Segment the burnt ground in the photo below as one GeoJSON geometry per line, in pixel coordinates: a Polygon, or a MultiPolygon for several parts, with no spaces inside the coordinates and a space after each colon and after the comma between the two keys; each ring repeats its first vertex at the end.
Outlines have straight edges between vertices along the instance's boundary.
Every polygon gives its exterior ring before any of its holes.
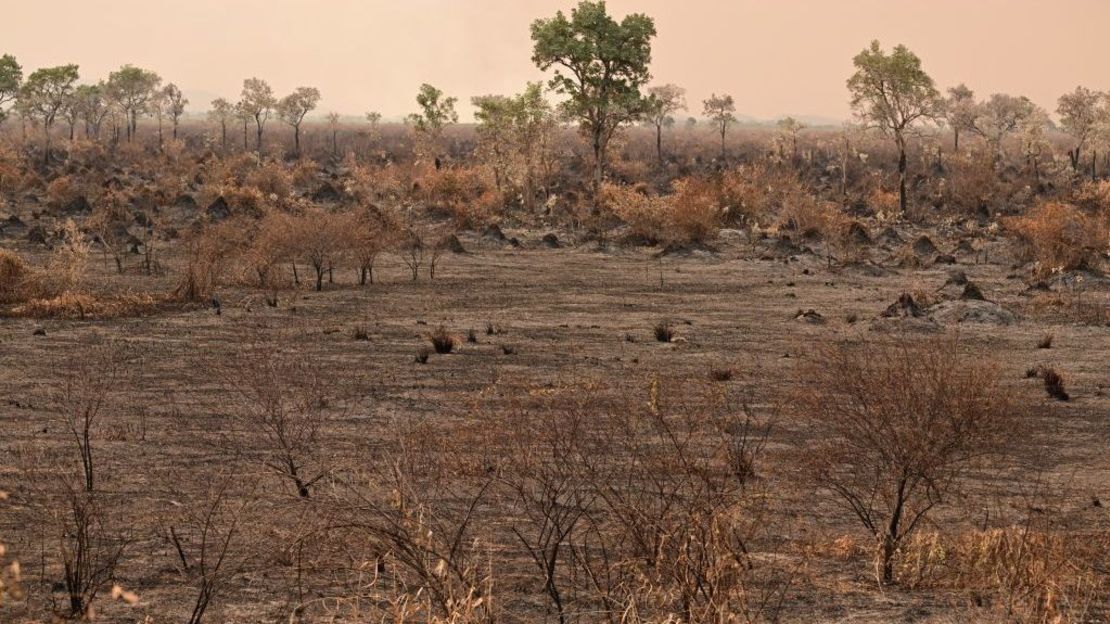
{"type": "MultiPolygon", "coordinates": [[[[741,234],[725,232],[712,250],[657,257],[658,248],[599,247],[595,242],[549,249],[540,244],[541,231],[505,232],[524,241],[521,249],[469,235],[459,236],[468,253],[445,256],[433,281],[410,282],[406,268],[394,257],[383,257],[374,286],[357,287],[348,268],[321,292],[279,291],[277,308],[265,305],[266,292],[230,287],[219,292],[221,314],[206,305],[143,317],[100,320],[0,319],[0,487],[13,495],[0,518],[0,533],[29,573],[28,602],[12,621],[43,616],[50,591],[34,581],[50,542],[34,501],[40,484],[28,482],[43,453],[69,443],[49,400],[64,371],[91,344],[108,339],[125,341],[141,352],[141,369],[128,380],[118,407],[104,417],[99,458],[104,481],[119,500],[136,542],[120,569],[120,582],[142,596],[135,608],[105,603],[103,621],[183,621],[193,598],[175,572],[175,556],[158,518],[190,491],[199,490],[229,461],[220,434],[235,428],[227,419],[219,364],[233,361],[246,345],[263,345],[300,354],[325,369],[351,377],[359,390],[355,406],[325,434],[336,453],[358,453],[376,437],[416,424],[448,434],[460,422],[477,417],[473,406],[498,388],[616,382],[646,388],[651,375],[702,381],[714,367],[736,369],[764,403],[782,402],[814,346],[838,340],[907,339],[929,333],[958,332],[965,349],[999,362],[1016,398],[1032,408],[1035,427],[1022,437],[1013,477],[981,480],[968,500],[944,510],[940,518],[973,524],[992,509],[1018,509],[1034,477],[1049,484],[1050,501],[1041,512],[1076,530],[1106,530],[1110,510],[1092,505],[1094,497],[1110,504],[1110,377],[1110,329],[1098,323],[1110,289],[1091,276],[1080,287],[1054,281],[1047,292],[1029,292],[1028,270],[1018,265],[1001,238],[974,241],[987,255],[960,253],[957,265],[905,262],[901,244],[867,246],[867,264],[829,267],[821,253],[782,254],[771,239],[751,243],[741,234]],[[944,286],[954,270],[962,270],[987,298],[1016,316],[1013,322],[966,320],[878,319],[905,292],[959,301],[960,287],[944,286]],[[1070,402],[1052,401],[1025,371],[1037,364],[1052,364],[1065,375],[1070,402]],[[439,324],[459,337],[457,352],[416,363],[413,356],[439,324]],[[672,322],[676,336],[669,343],[656,342],[651,328],[663,320],[672,322]],[[1045,334],[1053,334],[1051,349],[1036,348],[1045,334]],[[462,338],[472,328],[476,343],[462,338]]],[[[963,621],[967,596],[904,589],[876,590],[867,556],[819,559],[810,565],[813,581],[799,584],[783,612],[786,621],[963,621]]],[[[794,483],[789,464],[778,464],[765,474],[793,522],[806,526],[807,541],[848,535],[867,540],[849,514],[794,483]]],[[[238,577],[213,607],[214,621],[276,621],[287,616],[289,601],[273,588],[286,573],[269,574],[258,566],[238,577]]],[[[169,290],[174,277],[116,276],[96,258],[89,281],[106,290],[169,290]]],[[[786,420],[772,434],[772,448],[797,444],[797,434],[786,420]]],[[[929,231],[942,252],[954,249],[959,233],[929,231]]],[[[281,483],[263,475],[258,487],[290,500],[281,483]]],[[[902,239],[912,241],[917,231],[907,227],[902,239]]]]}

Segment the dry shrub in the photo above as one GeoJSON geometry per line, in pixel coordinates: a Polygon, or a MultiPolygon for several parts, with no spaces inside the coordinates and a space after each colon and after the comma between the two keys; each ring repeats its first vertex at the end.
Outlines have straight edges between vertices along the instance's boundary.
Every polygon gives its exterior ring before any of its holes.
{"type": "Polygon", "coordinates": [[[720,228],[722,215],[721,203],[718,188],[706,179],[688,178],[674,182],[674,195],[669,198],[668,225],[667,236],[680,242],[699,243],[715,238],[720,228]]]}
{"type": "Polygon", "coordinates": [[[433,333],[429,335],[429,339],[436,353],[441,354],[449,354],[455,349],[456,340],[454,336],[448,332],[444,326],[439,326],[433,333]]]}
{"type": "MultiPolygon", "coordinates": [[[[259,218],[264,214],[270,203],[269,197],[256,187],[228,183],[216,185],[205,185],[200,194],[199,203],[202,208],[206,207],[219,197],[223,197],[231,209],[231,214],[259,218]]],[[[273,196],[273,200],[279,200],[278,196],[273,196]]]]}
{"type": "Polygon", "coordinates": [[[54,207],[63,207],[84,193],[81,183],[71,175],[64,175],[54,179],[47,185],[46,190],[45,197],[48,203],[54,207]]]}
{"type": "Polygon", "coordinates": [[[1096,182],[1089,181],[1082,183],[1079,187],[1075,189],[1073,200],[1077,206],[1090,211],[1105,215],[1110,212],[1110,180],[1101,180],[1096,182]]]}
{"type": "Polygon", "coordinates": [[[1110,533],[1078,534],[1032,528],[1028,526],[1014,526],[1000,529],[968,531],[949,536],[934,532],[921,532],[905,543],[898,562],[899,575],[915,587],[939,588],[972,594],[984,607],[1002,612],[1008,622],[1051,622],[1061,624],[1087,622],[1110,585],[1106,575],[1099,568],[1110,548],[1110,533]]]}
{"type": "Polygon", "coordinates": [[[898,193],[884,190],[880,188],[877,188],[872,190],[868,197],[868,204],[873,211],[885,215],[897,215],[900,211],[900,202],[898,193]]]}
{"type": "Polygon", "coordinates": [[[391,164],[380,167],[359,167],[352,169],[352,178],[345,188],[346,193],[358,202],[363,204],[387,199],[397,199],[404,196],[413,188],[415,173],[411,166],[403,166],[395,164],[391,164]]]}
{"type": "Polygon", "coordinates": [[[944,180],[943,195],[945,205],[964,213],[981,215],[990,211],[1001,203],[1005,193],[990,155],[972,152],[968,152],[949,159],[946,163],[948,170],[948,177],[944,180]]]}
{"type": "Polygon", "coordinates": [[[817,356],[800,370],[795,400],[799,415],[810,427],[813,440],[798,456],[806,475],[859,520],[875,540],[876,576],[885,585],[895,580],[895,555],[903,542],[917,530],[935,508],[957,494],[963,477],[985,460],[1002,453],[1022,422],[1008,392],[1002,388],[997,365],[963,353],[955,339],[944,338],[914,342],[835,345],[818,349],[817,356]]]}
{"type": "Polygon", "coordinates": [[[493,190],[488,178],[488,173],[483,167],[455,167],[439,170],[430,170],[418,180],[420,190],[419,196],[437,209],[446,212],[458,227],[474,227],[480,225],[501,211],[503,198],[493,190]]]}
{"type": "Polygon", "coordinates": [[[1104,219],[1086,214],[1072,205],[1059,202],[1045,202],[1033,209],[1025,216],[1008,218],[1003,221],[1004,227],[1019,241],[1022,258],[1037,262],[1036,271],[1041,274],[1078,269],[1095,268],[1108,247],[1108,228],[1104,219]]]}
{"type": "Polygon", "coordinates": [[[293,185],[299,188],[306,188],[313,184],[317,181],[320,168],[316,162],[307,158],[303,158],[294,163],[289,174],[293,185]]]}
{"type": "Polygon", "coordinates": [[[282,279],[276,269],[280,263],[294,258],[297,237],[296,218],[284,212],[276,210],[269,210],[264,218],[258,222],[245,248],[241,249],[241,267],[246,274],[241,276],[263,288],[274,289],[290,285],[292,280],[282,279]]]}
{"type": "Polygon", "coordinates": [[[721,203],[725,208],[726,218],[733,222],[744,224],[757,224],[766,225],[786,206],[796,202],[801,198],[811,197],[812,193],[793,171],[762,164],[747,165],[725,172],[721,177],[721,203]]]}
{"type": "MultiPolygon", "coordinates": [[[[245,185],[256,189],[265,197],[272,197],[278,200],[287,199],[293,192],[293,175],[278,162],[270,161],[246,175],[245,185]]],[[[225,198],[233,205],[232,199],[225,194],[225,198]]]]}
{"type": "Polygon", "coordinates": [[[234,253],[245,246],[242,236],[246,229],[234,219],[217,224],[211,225],[185,239],[186,265],[180,281],[173,293],[173,297],[181,301],[202,302],[210,298],[219,284],[234,253]]]}
{"type": "Polygon", "coordinates": [[[91,247],[72,219],[67,219],[60,229],[60,243],[55,247],[49,263],[42,277],[46,292],[54,294],[60,294],[74,290],[80,285],[87,266],[91,247]]]}
{"type": "Polygon", "coordinates": [[[21,257],[15,252],[0,248],[0,304],[20,303],[28,299],[36,287],[33,280],[33,273],[21,257]]]}
{"type": "Polygon", "coordinates": [[[632,187],[605,183],[601,190],[601,201],[603,205],[628,226],[632,237],[651,243],[663,240],[667,227],[667,206],[664,198],[650,196],[632,187]]]}
{"type": "Polygon", "coordinates": [[[65,293],[52,297],[31,299],[11,309],[7,314],[13,317],[65,319],[86,319],[90,318],[105,319],[141,316],[155,312],[166,303],[166,298],[158,295],[134,293],[127,293],[102,296],[82,293],[65,293]]]}
{"type": "Polygon", "coordinates": [[[214,185],[227,184],[241,184],[251,172],[258,168],[259,162],[258,156],[253,152],[243,152],[212,160],[207,167],[207,182],[214,185]]]}

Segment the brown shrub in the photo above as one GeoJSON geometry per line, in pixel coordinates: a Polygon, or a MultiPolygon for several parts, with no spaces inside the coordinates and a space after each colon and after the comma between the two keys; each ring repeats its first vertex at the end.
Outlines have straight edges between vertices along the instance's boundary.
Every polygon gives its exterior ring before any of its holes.
{"type": "Polygon", "coordinates": [[[876,541],[876,577],[883,585],[895,581],[895,556],[902,542],[918,528],[934,508],[954,495],[963,476],[981,459],[999,453],[1021,423],[1008,394],[1001,386],[998,368],[993,363],[964,354],[955,339],[945,338],[904,343],[844,344],[818,349],[817,357],[800,369],[795,400],[800,417],[811,426],[813,442],[798,454],[807,475],[860,520],[876,541]]]}
{"type": "Polygon", "coordinates": [[[920,533],[907,540],[899,557],[898,574],[915,587],[940,588],[973,594],[985,608],[1004,613],[1007,622],[1039,622],[1076,623],[1089,621],[1090,610],[1107,589],[1107,577],[1097,567],[1110,549],[1110,535],[1104,531],[1090,534],[1070,534],[1026,525],[962,532],[951,537],[935,532],[920,533]]]}
{"type": "Polygon", "coordinates": [[[1046,202],[1036,207],[1024,216],[1004,219],[1003,225],[1019,242],[1022,256],[1037,263],[1036,271],[1043,274],[1055,271],[1094,268],[1108,245],[1108,228],[1104,219],[1088,215],[1072,205],[1058,202],[1046,202]]]}
{"type": "Polygon", "coordinates": [[[679,242],[703,242],[715,238],[719,230],[723,213],[721,206],[718,188],[707,180],[696,178],[688,178],[674,182],[674,194],[668,201],[668,227],[664,237],[679,242]]]}
{"type": "Polygon", "coordinates": [[[45,197],[47,201],[51,206],[58,207],[65,206],[82,194],[83,190],[80,182],[70,175],[64,175],[54,179],[47,185],[45,197]]]}
{"type": "Polygon", "coordinates": [[[21,257],[15,252],[0,248],[0,304],[9,304],[22,302],[29,298],[29,293],[34,289],[32,272],[21,257]]]}
{"type": "MultiPolygon", "coordinates": [[[[278,162],[269,162],[246,175],[245,184],[256,189],[265,197],[272,196],[276,199],[280,200],[288,198],[293,192],[293,175],[278,162]]],[[[225,194],[225,199],[232,203],[231,199],[225,194]]]]}

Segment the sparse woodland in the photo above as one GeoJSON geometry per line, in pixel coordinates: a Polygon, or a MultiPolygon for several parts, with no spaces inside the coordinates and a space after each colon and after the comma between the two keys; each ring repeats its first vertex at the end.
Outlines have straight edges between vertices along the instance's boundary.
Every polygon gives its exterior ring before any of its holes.
{"type": "Polygon", "coordinates": [[[1110,408],[1105,367],[1110,355],[1110,98],[1109,83],[1062,94],[1051,112],[1024,97],[937,85],[912,50],[867,43],[844,78],[856,120],[840,127],[811,127],[791,117],[772,125],[742,124],[743,92],[689,102],[681,85],[653,83],[649,65],[656,26],[648,15],[612,16],[601,1],[532,23],[533,61],[548,77],[513,94],[470,95],[475,119],[460,120],[457,95],[421,84],[404,123],[319,113],[320,91],[309,85],[278,95],[262,77],[248,77],[238,98],[193,103],[153,70],[126,65],[97,82],[74,65],[25,69],[10,54],[0,63],[0,622],[499,622],[722,623],[863,621],[1073,623],[1110,622],[1110,408]]]}

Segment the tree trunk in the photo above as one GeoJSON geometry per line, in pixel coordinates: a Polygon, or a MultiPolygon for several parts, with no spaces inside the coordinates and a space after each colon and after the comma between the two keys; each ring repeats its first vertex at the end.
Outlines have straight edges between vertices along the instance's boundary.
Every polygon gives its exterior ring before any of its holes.
{"type": "Polygon", "coordinates": [[[720,156],[723,161],[725,157],[725,139],[727,128],[726,124],[722,123],[720,132],[721,138],[721,152],[720,156]]]}
{"type": "Polygon", "coordinates": [[[50,126],[45,120],[43,124],[44,130],[44,164],[48,165],[50,161],[50,151],[51,147],[50,134],[50,126]]]}
{"type": "Polygon", "coordinates": [[[903,140],[899,139],[898,143],[899,153],[898,169],[899,177],[899,193],[900,209],[903,215],[907,212],[906,174],[907,160],[906,151],[906,147],[903,140]]]}
{"type": "Polygon", "coordinates": [[[662,167],[664,162],[663,158],[661,137],[662,135],[662,125],[657,123],[656,128],[656,138],[657,158],[660,166],[662,167]]]}
{"type": "Polygon", "coordinates": [[[594,209],[595,214],[600,211],[600,195],[603,176],[603,155],[604,147],[602,141],[602,130],[596,129],[593,133],[593,142],[592,146],[595,158],[595,162],[594,173],[592,183],[592,192],[594,203],[594,209]]]}
{"type": "Polygon", "coordinates": [[[299,124],[294,125],[294,131],[295,147],[294,152],[296,156],[300,157],[299,129],[299,124]]]}
{"type": "Polygon", "coordinates": [[[256,119],[257,132],[256,139],[256,147],[257,151],[261,156],[262,150],[262,143],[263,127],[261,121],[256,119]]]}
{"type": "Polygon", "coordinates": [[[227,148],[227,126],[226,121],[221,121],[221,127],[222,135],[221,133],[222,141],[222,149],[226,154],[227,148]]]}
{"type": "Polygon", "coordinates": [[[953,130],[954,136],[954,153],[959,154],[959,139],[960,135],[959,130],[954,128],[953,130]]]}

